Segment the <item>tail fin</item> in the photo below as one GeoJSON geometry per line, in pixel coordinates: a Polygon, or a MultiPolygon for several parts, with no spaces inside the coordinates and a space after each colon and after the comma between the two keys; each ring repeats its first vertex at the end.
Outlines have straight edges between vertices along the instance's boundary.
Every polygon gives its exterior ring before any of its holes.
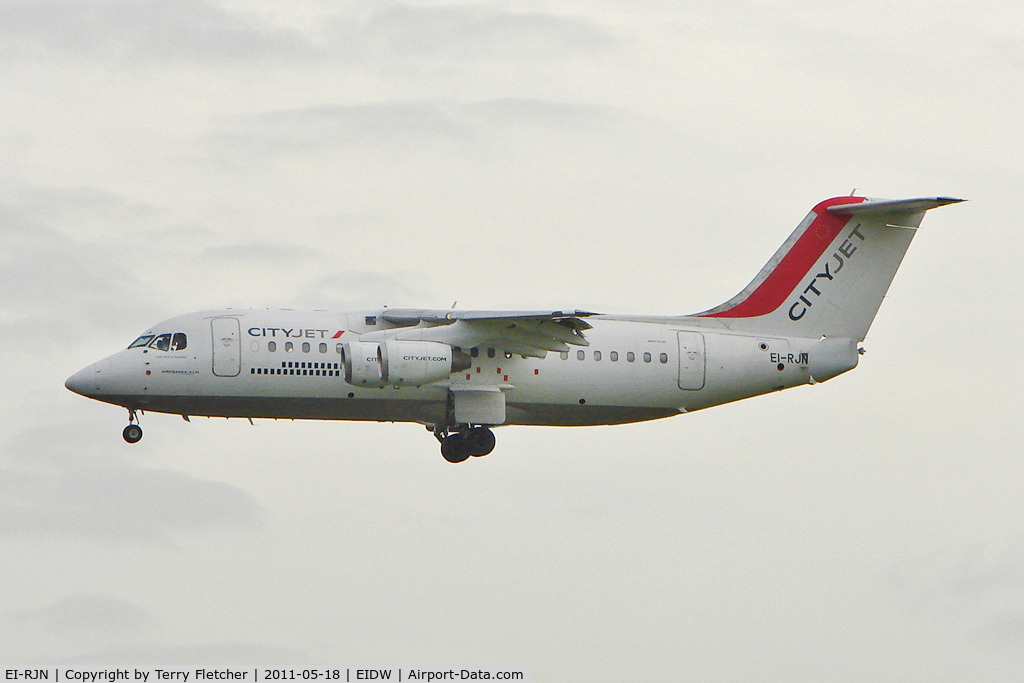
{"type": "Polygon", "coordinates": [[[818,338],[823,336],[863,340],[926,210],[964,200],[942,197],[896,200],[872,199],[861,197],[837,197],[818,203],[747,287],[726,303],[694,316],[715,319],[729,329],[764,334],[818,338]]]}

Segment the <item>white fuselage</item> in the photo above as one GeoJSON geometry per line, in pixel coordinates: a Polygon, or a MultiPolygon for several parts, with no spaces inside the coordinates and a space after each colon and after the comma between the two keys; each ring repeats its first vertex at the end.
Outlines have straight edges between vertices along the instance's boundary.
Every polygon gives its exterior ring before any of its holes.
{"type": "Polygon", "coordinates": [[[443,457],[451,463],[490,453],[496,443],[490,427],[501,425],[593,425],[637,422],[680,414],[804,384],[823,382],[856,367],[866,334],[926,211],[961,201],[947,196],[890,200],[848,196],[819,201],[743,291],[719,306],[687,316],[621,316],[579,311],[516,311],[387,308],[341,313],[284,310],[250,311],[221,310],[179,316],[154,327],[122,351],[69,377],[65,386],[79,394],[128,408],[130,421],[122,436],[131,444],[142,438],[135,411],[230,417],[397,421],[425,423],[440,442],[443,457]]]}
{"type": "Polygon", "coordinates": [[[567,352],[548,352],[543,359],[507,353],[484,345],[463,350],[471,359],[470,367],[424,386],[359,387],[344,380],[341,343],[393,327],[382,316],[387,309],[341,313],[284,310],[214,311],[179,316],[153,327],[146,335],[185,334],[189,343],[183,350],[162,350],[151,346],[125,349],[81,371],[68,381],[69,387],[94,398],[131,409],[178,414],[227,417],[405,421],[433,424],[443,419],[450,390],[496,388],[504,393],[507,410],[505,424],[540,425],[589,425],[629,423],[671,416],[811,382],[807,356],[817,340],[749,335],[685,324],[685,318],[635,320],[608,315],[589,317],[588,346],[573,347],[567,352]]]}

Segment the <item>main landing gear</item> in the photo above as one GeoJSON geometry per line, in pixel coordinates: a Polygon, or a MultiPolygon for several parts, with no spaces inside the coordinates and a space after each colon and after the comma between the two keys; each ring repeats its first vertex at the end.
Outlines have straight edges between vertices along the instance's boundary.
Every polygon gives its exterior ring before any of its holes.
{"type": "Polygon", "coordinates": [[[141,440],[143,433],[142,429],[137,423],[138,421],[135,409],[129,409],[129,425],[124,428],[122,435],[125,441],[130,444],[134,444],[141,440]]]}
{"type": "Polygon", "coordinates": [[[441,453],[445,460],[452,463],[457,463],[465,461],[470,457],[481,457],[490,453],[495,448],[495,438],[493,433],[489,428],[482,426],[473,427],[465,426],[459,431],[448,434],[441,432],[434,432],[441,444],[441,453]]]}
{"type": "Polygon", "coordinates": [[[460,463],[471,457],[482,457],[492,452],[495,446],[495,437],[492,431],[487,426],[458,423],[454,416],[454,396],[449,391],[445,411],[444,420],[438,423],[426,425],[428,430],[432,432],[441,445],[441,454],[446,461],[453,463],[460,463]]]}

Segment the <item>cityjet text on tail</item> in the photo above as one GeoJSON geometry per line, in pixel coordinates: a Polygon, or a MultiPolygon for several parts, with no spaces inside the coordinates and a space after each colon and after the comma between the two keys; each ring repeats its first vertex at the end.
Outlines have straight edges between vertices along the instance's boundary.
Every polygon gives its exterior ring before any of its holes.
{"type": "Polygon", "coordinates": [[[192,416],[417,422],[426,426],[440,442],[443,457],[453,463],[490,453],[496,444],[492,428],[505,425],[609,425],[663,418],[792,387],[826,381],[856,367],[865,336],[926,211],[963,200],[941,197],[890,200],[848,196],[829,199],[817,204],[750,283],[735,297],[715,308],[690,315],[640,316],[572,310],[447,310],[386,308],[344,312],[277,310],[218,310],[181,315],[153,326],[124,349],[85,368],[66,380],[68,390],[128,409],[129,423],[122,435],[130,444],[142,439],[137,414],[146,411],[192,416]]]}

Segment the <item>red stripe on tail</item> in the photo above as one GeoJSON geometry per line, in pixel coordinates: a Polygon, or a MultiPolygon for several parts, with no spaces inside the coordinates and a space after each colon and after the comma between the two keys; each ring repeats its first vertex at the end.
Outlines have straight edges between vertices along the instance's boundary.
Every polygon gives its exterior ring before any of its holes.
{"type": "Polygon", "coordinates": [[[818,215],[762,283],[742,301],[731,308],[714,313],[706,314],[705,317],[740,318],[755,317],[772,313],[783,304],[850,220],[849,216],[833,214],[826,210],[831,205],[858,203],[864,201],[864,197],[838,197],[821,202],[811,210],[818,215]]]}

